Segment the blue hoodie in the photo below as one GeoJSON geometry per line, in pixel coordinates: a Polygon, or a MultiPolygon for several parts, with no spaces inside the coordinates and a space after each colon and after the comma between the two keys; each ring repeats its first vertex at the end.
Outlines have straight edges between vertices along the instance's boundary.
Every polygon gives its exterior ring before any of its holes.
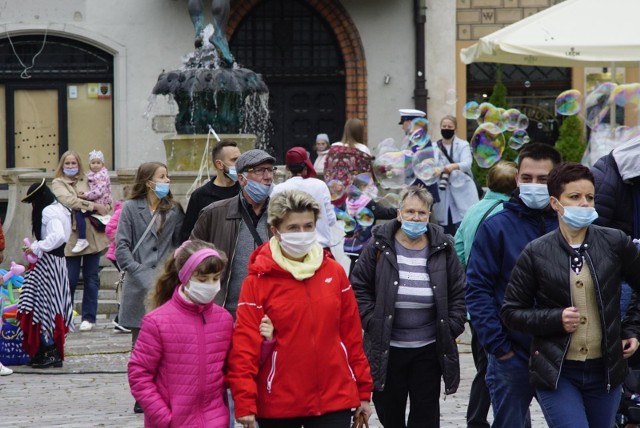
{"type": "Polygon", "coordinates": [[[510,201],[504,203],[504,209],[484,221],[479,227],[473,243],[467,267],[467,282],[466,303],[472,324],[480,342],[488,353],[498,358],[512,350],[528,357],[531,337],[526,334],[508,331],[501,321],[500,312],[504,299],[505,290],[513,268],[524,247],[530,242],[557,228],[558,224],[557,215],[554,210],[534,210],[527,207],[520,199],[517,189],[510,201]]]}

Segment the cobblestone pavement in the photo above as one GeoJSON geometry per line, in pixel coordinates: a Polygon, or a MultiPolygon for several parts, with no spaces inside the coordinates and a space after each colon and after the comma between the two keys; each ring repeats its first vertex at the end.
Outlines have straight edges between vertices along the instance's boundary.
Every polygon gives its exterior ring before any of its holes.
{"type": "MultiPolygon", "coordinates": [[[[72,333],[67,337],[66,358],[63,369],[34,370],[25,366],[13,367],[14,375],[0,377],[0,395],[2,399],[0,406],[0,427],[51,427],[55,426],[74,427],[143,427],[143,416],[132,413],[133,400],[129,393],[126,372],[131,337],[127,334],[114,333],[110,324],[102,320],[93,331],[84,333],[72,333]]],[[[441,401],[441,427],[464,427],[469,388],[475,372],[466,335],[460,337],[461,365],[461,384],[457,393],[441,401]]],[[[547,426],[536,402],[532,406],[532,428],[541,428],[547,426]]],[[[374,415],[370,424],[370,428],[381,428],[374,415]]]]}

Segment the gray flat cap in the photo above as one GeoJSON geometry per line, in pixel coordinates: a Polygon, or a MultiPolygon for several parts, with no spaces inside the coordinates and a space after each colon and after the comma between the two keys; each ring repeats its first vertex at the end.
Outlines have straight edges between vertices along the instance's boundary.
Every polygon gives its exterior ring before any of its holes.
{"type": "Polygon", "coordinates": [[[242,174],[246,170],[261,164],[265,162],[275,163],[275,158],[270,155],[265,151],[258,149],[252,149],[248,151],[241,154],[236,161],[236,170],[238,174],[242,174]]]}

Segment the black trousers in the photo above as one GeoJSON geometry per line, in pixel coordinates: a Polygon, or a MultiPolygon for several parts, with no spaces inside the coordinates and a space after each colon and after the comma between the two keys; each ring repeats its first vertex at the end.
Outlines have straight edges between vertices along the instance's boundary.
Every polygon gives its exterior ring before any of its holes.
{"type": "Polygon", "coordinates": [[[491,403],[490,395],[485,380],[487,369],[487,357],[486,352],[480,343],[474,330],[469,322],[472,336],[471,343],[472,355],[477,372],[472,382],[467,412],[467,428],[489,428],[490,424],[487,421],[487,417],[491,403]]]}
{"type": "Polygon", "coordinates": [[[351,423],[351,409],[333,412],[318,416],[312,417],[288,418],[282,418],[278,419],[272,418],[258,418],[258,424],[260,428],[339,428],[349,428],[351,423]]]}
{"type": "Polygon", "coordinates": [[[436,343],[419,348],[400,348],[390,347],[386,379],[383,391],[374,391],[373,400],[378,417],[385,428],[410,428],[439,427],[440,422],[439,399],[442,373],[436,350],[436,343]],[[409,422],[405,423],[407,396],[410,400],[409,422]]]}

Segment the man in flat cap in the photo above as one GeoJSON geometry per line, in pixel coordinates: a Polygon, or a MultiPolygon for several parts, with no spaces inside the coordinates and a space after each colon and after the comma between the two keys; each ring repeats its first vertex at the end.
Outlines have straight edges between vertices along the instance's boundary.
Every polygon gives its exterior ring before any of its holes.
{"type": "Polygon", "coordinates": [[[235,164],[241,191],[237,196],[212,203],[202,210],[189,239],[199,239],[213,244],[228,256],[228,265],[221,279],[221,288],[215,299],[216,303],[225,308],[235,317],[238,299],[242,283],[247,274],[249,258],[254,249],[269,239],[266,210],[273,185],[273,179],[275,158],[263,150],[253,149],[240,155],[235,164]]]}

